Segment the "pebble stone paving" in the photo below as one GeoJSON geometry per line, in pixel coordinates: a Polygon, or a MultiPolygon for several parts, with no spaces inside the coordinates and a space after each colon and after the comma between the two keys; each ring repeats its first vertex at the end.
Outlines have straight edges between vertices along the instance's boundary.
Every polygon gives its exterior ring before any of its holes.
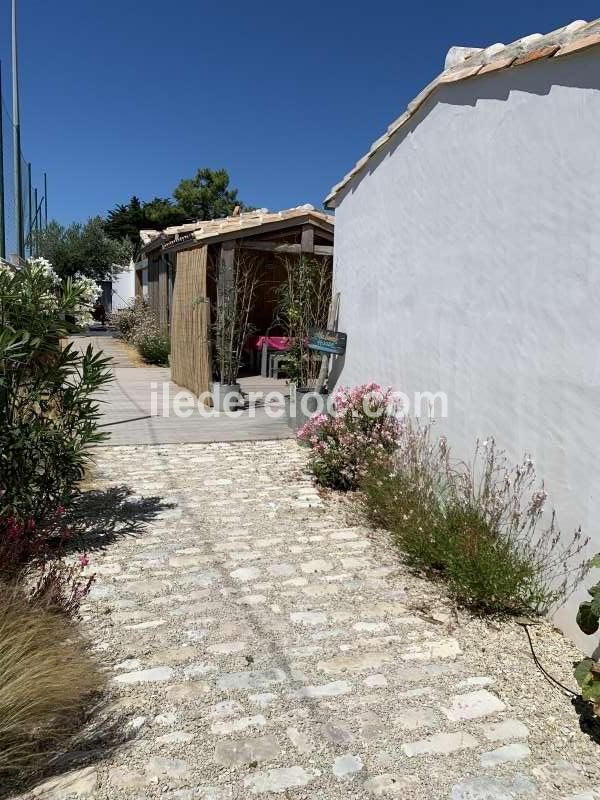
{"type": "MultiPolygon", "coordinates": [[[[84,611],[84,626],[110,675],[111,713],[125,714],[126,743],[92,765],[54,779],[27,795],[45,798],[228,800],[271,797],[318,800],[377,798],[476,800],[600,800],[598,747],[579,730],[577,717],[568,700],[551,690],[534,670],[522,631],[515,623],[493,623],[454,609],[441,588],[407,572],[383,532],[371,532],[348,515],[346,503],[318,492],[304,470],[304,452],[292,441],[229,444],[110,447],[98,449],[94,482],[99,489],[127,483],[138,496],[160,495],[168,504],[137,537],[122,537],[91,555],[98,580],[84,611]]],[[[532,630],[536,645],[549,668],[567,682],[576,651],[546,622],[532,630]]]]}

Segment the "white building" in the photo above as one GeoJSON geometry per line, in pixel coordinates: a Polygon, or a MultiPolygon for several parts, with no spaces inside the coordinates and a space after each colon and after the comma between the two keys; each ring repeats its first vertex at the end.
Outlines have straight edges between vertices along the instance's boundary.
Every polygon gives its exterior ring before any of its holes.
{"type": "Polygon", "coordinates": [[[113,277],[111,290],[112,294],[112,311],[123,309],[133,304],[135,297],[135,266],[133,261],[113,277]]]}
{"type": "MultiPolygon", "coordinates": [[[[579,21],[544,36],[533,34],[506,46],[497,43],[485,49],[451,48],[443,73],[421,92],[326,199],[326,207],[336,209],[335,284],[341,295],[340,330],[348,333],[348,347],[339,380],[346,385],[376,380],[412,395],[416,391],[447,392],[450,412],[444,424],[455,453],[468,458],[476,438],[492,435],[515,459],[530,451],[557,510],[560,527],[569,532],[581,524],[593,541],[592,552],[600,550],[600,20],[589,23],[579,21]]],[[[574,612],[583,589],[557,614],[557,622],[575,637],[574,612]]],[[[577,637],[587,647],[596,639],[577,637]]]]}

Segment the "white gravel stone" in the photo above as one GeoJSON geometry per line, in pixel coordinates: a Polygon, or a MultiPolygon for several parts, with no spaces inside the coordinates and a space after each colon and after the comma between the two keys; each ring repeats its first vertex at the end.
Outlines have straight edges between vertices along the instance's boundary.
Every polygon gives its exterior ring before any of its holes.
{"type": "Polygon", "coordinates": [[[165,682],[171,680],[174,675],[174,671],[171,667],[163,666],[144,670],[139,670],[122,674],[113,678],[113,682],[120,685],[131,685],[145,683],[165,682]]]}
{"type": "Polygon", "coordinates": [[[442,709],[448,719],[455,722],[475,719],[495,714],[505,710],[506,706],[497,696],[486,690],[480,690],[460,695],[455,695],[452,699],[452,703],[450,707],[442,709]]]}
{"type": "Polygon", "coordinates": [[[172,732],[161,736],[156,739],[157,744],[183,744],[191,742],[194,740],[194,734],[184,731],[174,731],[172,732]]]}
{"type": "Polygon", "coordinates": [[[148,775],[138,770],[133,770],[126,767],[116,767],[109,770],[108,777],[110,785],[119,788],[132,788],[145,786],[148,782],[148,775]]]}
{"type": "Polygon", "coordinates": [[[192,678],[204,676],[217,671],[217,667],[213,664],[201,662],[192,664],[184,668],[183,673],[186,678],[192,678]]]}
{"type": "Polygon", "coordinates": [[[221,741],[216,745],[214,758],[216,762],[225,766],[236,766],[244,764],[258,763],[275,759],[281,754],[281,749],[276,739],[270,735],[261,737],[249,738],[235,741],[221,741]]]}
{"type": "Polygon", "coordinates": [[[157,777],[178,778],[183,777],[188,774],[189,770],[188,764],[184,761],[180,759],[174,759],[159,757],[153,757],[146,765],[146,771],[151,776],[157,777]]]}
{"type": "Polygon", "coordinates": [[[351,685],[345,681],[336,681],[330,683],[318,686],[311,685],[305,686],[295,692],[295,696],[302,698],[317,698],[337,696],[347,694],[352,691],[351,685]]]}
{"type": "Polygon", "coordinates": [[[290,613],[290,618],[293,623],[309,626],[315,626],[325,624],[327,623],[327,618],[325,614],[321,612],[296,612],[291,614],[290,613]]]}
{"type": "Polygon", "coordinates": [[[231,577],[232,577],[236,580],[243,581],[250,581],[258,579],[262,574],[260,569],[256,567],[243,567],[235,570],[230,573],[231,577]]]}
{"type": "Polygon", "coordinates": [[[218,655],[227,655],[242,652],[247,649],[247,643],[239,641],[237,642],[224,642],[208,646],[208,652],[218,655]]]}
{"type": "Polygon", "coordinates": [[[500,747],[501,748],[485,753],[481,757],[481,765],[484,767],[492,767],[500,764],[516,762],[529,757],[530,753],[530,749],[527,744],[517,742],[500,747]]]}
{"type": "Polygon", "coordinates": [[[407,709],[398,714],[395,714],[393,718],[393,724],[404,730],[417,730],[421,728],[432,728],[439,727],[440,721],[439,716],[431,709],[423,708],[425,709],[407,709]]]}
{"type": "Polygon", "coordinates": [[[258,706],[262,708],[268,707],[274,703],[278,698],[278,695],[271,693],[258,693],[248,695],[248,700],[258,706]]]}
{"type": "Polygon", "coordinates": [[[331,571],[333,568],[333,563],[330,561],[322,559],[316,559],[301,564],[301,571],[306,574],[319,573],[323,573],[331,571]]]}
{"type": "Polygon", "coordinates": [[[478,746],[477,740],[471,735],[467,733],[457,732],[455,733],[440,733],[419,741],[403,744],[402,749],[407,756],[411,757],[427,755],[446,755],[460,750],[473,748],[478,746]]]}
{"type": "Polygon", "coordinates": [[[244,787],[249,789],[254,794],[271,792],[276,793],[280,793],[289,789],[306,786],[316,777],[321,773],[316,769],[307,770],[300,766],[294,766],[285,768],[271,769],[247,778],[244,781],[244,787]]]}
{"type": "Polygon", "coordinates": [[[365,686],[372,688],[383,688],[387,686],[388,682],[385,676],[381,674],[376,674],[366,677],[363,682],[365,686]]]}
{"type": "Polygon", "coordinates": [[[210,730],[213,735],[226,735],[246,730],[252,728],[262,727],[266,725],[266,718],[262,715],[256,715],[228,721],[219,721],[212,724],[210,730]]]}
{"type": "Polygon", "coordinates": [[[242,672],[224,674],[219,677],[217,681],[218,687],[223,690],[236,690],[234,689],[250,690],[270,687],[276,685],[289,682],[286,674],[283,670],[276,668],[264,671],[242,672]]]}
{"type": "Polygon", "coordinates": [[[521,721],[514,719],[507,719],[500,722],[489,724],[483,727],[482,730],[484,737],[490,741],[504,741],[512,739],[526,739],[529,735],[529,730],[521,721]]]}
{"type": "Polygon", "coordinates": [[[339,778],[344,778],[348,776],[353,775],[359,772],[363,769],[363,763],[360,756],[347,754],[336,759],[333,764],[332,771],[335,776],[339,778]]]}
{"type": "MultiPolygon", "coordinates": [[[[80,798],[93,796],[97,787],[98,781],[97,770],[93,767],[88,767],[76,770],[46,781],[33,789],[30,796],[44,800],[63,800],[67,798],[80,798]]],[[[16,800],[25,800],[24,797],[16,800]]]]}
{"type": "Polygon", "coordinates": [[[155,716],[153,720],[153,724],[160,726],[167,727],[173,726],[177,720],[177,715],[173,712],[167,712],[155,716]]]}
{"type": "Polygon", "coordinates": [[[416,775],[402,775],[395,773],[386,773],[369,779],[363,784],[363,788],[370,794],[375,797],[399,797],[407,800],[411,796],[407,793],[420,781],[416,775]]]}
{"type": "Polygon", "coordinates": [[[286,730],[288,737],[295,748],[302,754],[306,754],[310,753],[314,750],[314,746],[311,740],[303,733],[294,727],[288,727],[286,730]]]}

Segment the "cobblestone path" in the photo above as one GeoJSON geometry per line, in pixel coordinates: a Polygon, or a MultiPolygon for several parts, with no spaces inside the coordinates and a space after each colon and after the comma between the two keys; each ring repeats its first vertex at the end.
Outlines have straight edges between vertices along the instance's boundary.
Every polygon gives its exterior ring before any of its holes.
{"type": "MultiPolygon", "coordinates": [[[[97,488],[129,484],[139,496],[159,495],[169,503],[139,536],[119,538],[91,556],[98,578],[83,621],[110,670],[115,707],[127,714],[128,742],[103,761],[60,780],[47,796],[137,800],[152,798],[223,800],[269,797],[319,800],[384,797],[405,799],[502,800],[520,798],[593,800],[599,751],[578,729],[578,720],[568,700],[552,692],[534,670],[522,631],[516,624],[492,625],[452,609],[439,587],[409,574],[383,536],[349,524],[340,504],[320,497],[303,470],[303,453],[293,441],[232,444],[105,448],[98,451],[97,488]]],[[[575,651],[546,623],[533,631],[542,658],[566,681],[575,651]]]]}

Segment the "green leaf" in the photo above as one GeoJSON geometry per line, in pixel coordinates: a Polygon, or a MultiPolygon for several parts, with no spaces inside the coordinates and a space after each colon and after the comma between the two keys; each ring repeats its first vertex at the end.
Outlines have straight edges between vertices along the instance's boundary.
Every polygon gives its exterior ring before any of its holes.
{"type": "Polygon", "coordinates": [[[583,698],[595,704],[600,703],[600,679],[596,679],[582,687],[581,693],[583,698]]]}
{"type": "Polygon", "coordinates": [[[590,658],[585,658],[577,664],[574,669],[574,677],[580,687],[584,687],[592,677],[591,668],[595,664],[594,660],[590,658]]]}
{"type": "Polygon", "coordinates": [[[593,600],[591,601],[590,608],[591,612],[596,618],[600,618],[600,593],[596,593],[593,597],[593,600]]]}
{"type": "Polygon", "coordinates": [[[587,601],[580,604],[576,620],[578,627],[587,635],[591,635],[597,632],[600,626],[599,619],[599,615],[595,613],[592,607],[592,603],[587,601]]]}
{"type": "Polygon", "coordinates": [[[600,553],[594,556],[594,557],[590,559],[589,564],[591,568],[600,568],[600,553]]]}

